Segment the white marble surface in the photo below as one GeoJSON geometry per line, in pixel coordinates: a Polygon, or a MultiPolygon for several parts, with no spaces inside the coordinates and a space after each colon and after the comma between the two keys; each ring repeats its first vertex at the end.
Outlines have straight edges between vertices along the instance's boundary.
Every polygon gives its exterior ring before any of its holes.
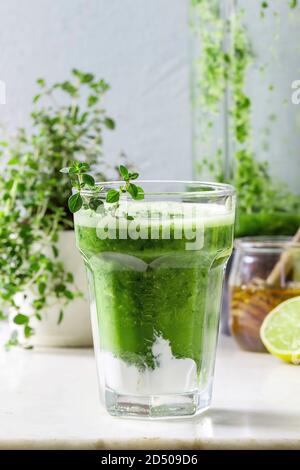
{"type": "Polygon", "coordinates": [[[300,368],[285,364],[266,354],[247,353],[240,351],[230,338],[222,338],[219,345],[212,408],[202,415],[190,420],[150,422],[111,418],[99,403],[95,364],[92,350],[82,349],[61,349],[25,351],[0,352],[0,449],[76,449],[156,449],[277,448],[300,448],[300,368]]]}

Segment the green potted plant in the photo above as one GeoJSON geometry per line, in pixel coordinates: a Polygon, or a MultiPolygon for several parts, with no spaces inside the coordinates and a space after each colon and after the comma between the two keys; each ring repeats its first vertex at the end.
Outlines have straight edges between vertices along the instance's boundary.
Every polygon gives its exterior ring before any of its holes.
{"type": "Polygon", "coordinates": [[[40,90],[33,99],[34,108],[30,118],[30,130],[19,129],[15,138],[1,142],[2,171],[0,177],[0,297],[4,306],[1,317],[5,318],[9,312],[12,334],[6,345],[10,346],[20,343],[59,346],[85,346],[91,344],[91,333],[88,304],[86,298],[85,275],[80,258],[75,247],[73,220],[66,203],[71,185],[66,174],[59,178],[59,170],[78,158],[89,164],[99,179],[103,177],[99,169],[102,159],[102,135],[104,129],[114,129],[114,122],[103,109],[102,100],[109,87],[105,80],[95,78],[93,74],[72,70],[72,79],[48,86],[44,79],[36,80],[40,90]]]}

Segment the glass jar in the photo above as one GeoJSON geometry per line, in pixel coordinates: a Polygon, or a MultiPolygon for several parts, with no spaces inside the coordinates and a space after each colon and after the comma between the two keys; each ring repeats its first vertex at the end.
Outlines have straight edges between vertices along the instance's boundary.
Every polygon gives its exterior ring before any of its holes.
{"type": "Polygon", "coordinates": [[[231,333],[241,347],[246,350],[260,352],[266,351],[260,339],[260,327],[267,314],[283,301],[300,295],[300,243],[289,238],[265,237],[243,238],[235,240],[235,250],[232,269],[229,281],[230,297],[230,312],[229,321],[231,333]]]}

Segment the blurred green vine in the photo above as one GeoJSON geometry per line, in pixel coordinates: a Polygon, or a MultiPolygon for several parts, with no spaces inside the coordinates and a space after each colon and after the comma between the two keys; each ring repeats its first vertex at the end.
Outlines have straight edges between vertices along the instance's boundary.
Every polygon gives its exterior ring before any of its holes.
{"type": "MultiPolygon", "coordinates": [[[[72,216],[66,206],[71,187],[69,179],[66,175],[60,175],[59,170],[78,158],[93,166],[97,177],[104,177],[95,170],[95,164],[101,160],[103,129],[113,130],[116,124],[106,113],[101,103],[110,86],[102,79],[97,79],[93,74],[72,70],[72,79],[50,85],[43,79],[36,80],[39,90],[33,99],[33,110],[30,116],[30,130],[19,129],[16,136],[8,140],[2,140],[0,154],[3,170],[0,175],[0,294],[1,304],[14,311],[13,320],[16,325],[22,325],[25,338],[29,339],[34,333],[32,319],[42,320],[43,311],[51,302],[62,301],[64,306],[80,294],[74,282],[72,273],[68,273],[59,259],[58,243],[60,231],[73,228],[72,216]],[[28,303],[30,313],[23,311],[24,301],[28,303]]],[[[17,332],[15,330],[7,344],[8,347],[18,344],[17,332]]],[[[57,323],[63,322],[63,309],[59,312],[57,323]]],[[[0,317],[5,318],[5,312],[1,311],[0,317]]]]}
{"type": "MultiPolygon", "coordinates": [[[[257,214],[264,211],[270,213],[275,212],[300,214],[300,205],[299,196],[292,194],[284,183],[277,181],[270,175],[268,162],[259,162],[255,157],[252,145],[252,102],[245,90],[245,85],[247,70],[253,59],[253,55],[247,34],[247,30],[243,23],[244,10],[240,8],[232,8],[225,20],[224,12],[221,7],[226,3],[218,0],[191,0],[192,30],[197,39],[200,51],[193,65],[194,75],[194,82],[192,86],[192,103],[195,109],[200,109],[202,119],[196,123],[196,140],[207,147],[196,169],[201,174],[205,168],[209,170],[216,180],[233,184],[237,188],[239,214],[257,214]],[[217,119],[229,119],[229,137],[234,143],[231,160],[227,159],[224,150],[224,142],[214,142],[215,135],[221,132],[213,130],[217,119]],[[213,142],[216,148],[215,155],[208,153],[211,149],[213,142]],[[226,103],[226,92],[231,96],[226,103]],[[225,118],[221,113],[225,106],[225,118]]],[[[269,7],[268,2],[261,2],[260,7],[263,12],[269,7]]],[[[292,9],[297,7],[298,1],[289,1],[289,5],[292,9]]]]}

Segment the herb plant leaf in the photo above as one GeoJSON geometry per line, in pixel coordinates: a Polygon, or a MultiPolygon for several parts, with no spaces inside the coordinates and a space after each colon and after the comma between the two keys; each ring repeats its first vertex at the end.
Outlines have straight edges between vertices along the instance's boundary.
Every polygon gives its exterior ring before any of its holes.
{"type": "Polygon", "coordinates": [[[129,173],[129,178],[130,180],[134,180],[138,178],[139,177],[139,173],[135,172],[131,173],[129,173]]]}
{"type": "Polygon", "coordinates": [[[15,324],[20,325],[27,324],[29,320],[29,317],[27,315],[21,314],[17,314],[13,319],[13,320],[15,324]]]}
{"type": "Polygon", "coordinates": [[[107,193],[106,197],[106,201],[109,203],[113,203],[118,202],[120,198],[120,192],[114,189],[110,189],[107,193]]]}
{"type": "Polygon", "coordinates": [[[142,187],[138,186],[137,187],[138,193],[136,199],[139,200],[143,200],[144,198],[144,191],[142,187]]]}
{"type": "MultiPolygon", "coordinates": [[[[97,185],[95,183],[94,177],[86,173],[88,167],[82,162],[74,161],[71,167],[61,169],[63,173],[69,173],[73,187],[78,191],[69,198],[69,208],[72,213],[76,212],[83,207],[96,211],[103,204],[103,200],[99,194],[104,188],[97,185]],[[86,186],[95,193],[93,197],[87,197],[83,192],[86,186]]],[[[110,204],[114,204],[119,202],[122,193],[127,193],[135,200],[139,200],[144,198],[144,190],[130,181],[138,178],[139,174],[136,172],[131,172],[123,165],[119,165],[119,171],[120,175],[125,182],[125,184],[121,184],[118,189],[110,188],[106,195],[106,202],[110,204]]],[[[128,216],[126,220],[133,220],[132,216],[128,216]]]]}
{"type": "Polygon", "coordinates": [[[106,117],[104,121],[104,123],[107,128],[112,130],[115,129],[115,124],[114,120],[108,117],[106,117]]]}
{"type": "Polygon", "coordinates": [[[59,315],[57,322],[58,325],[62,322],[64,317],[64,313],[63,310],[60,310],[59,315]]]}
{"type": "Polygon", "coordinates": [[[27,337],[27,339],[31,337],[34,333],[34,329],[27,324],[24,327],[24,335],[26,339],[27,337]]]}
{"type": "Polygon", "coordinates": [[[103,201],[101,199],[97,198],[91,198],[89,202],[89,208],[94,211],[97,211],[98,208],[103,205],[103,201]]]}
{"type": "Polygon", "coordinates": [[[130,183],[127,188],[128,193],[132,196],[133,199],[136,199],[138,195],[138,188],[135,184],[131,183],[130,183]]]}
{"type": "Polygon", "coordinates": [[[85,173],[85,174],[82,175],[82,179],[83,183],[85,183],[87,185],[92,187],[95,186],[95,182],[94,177],[90,175],[85,173]]]}
{"type": "Polygon", "coordinates": [[[127,168],[123,165],[120,165],[119,168],[120,175],[123,177],[124,181],[128,181],[129,179],[129,172],[127,168]]]}
{"type": "Polygon", "coordinates": [[[71,195],[68,200],[68,206],[71,212],[74,213],[80,210],[82,206],[83,202],[81,195],[78,191],[77,193],[71,195]]]}

